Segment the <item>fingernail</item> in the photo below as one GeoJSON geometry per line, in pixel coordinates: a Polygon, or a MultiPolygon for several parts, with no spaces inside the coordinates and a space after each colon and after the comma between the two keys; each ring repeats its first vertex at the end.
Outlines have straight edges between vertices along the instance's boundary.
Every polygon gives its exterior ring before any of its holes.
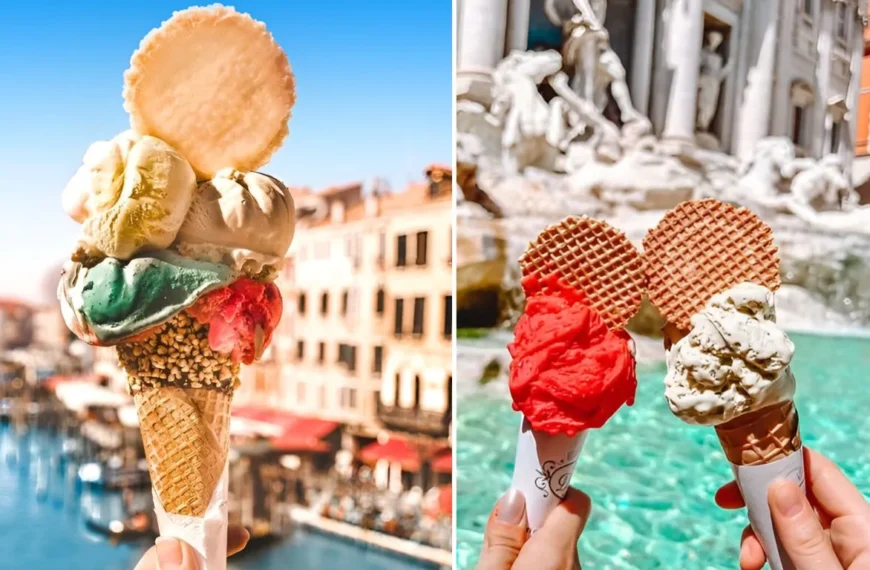
{"type": "Polygon", "coordinates": [[[773,506],[783,516],[789,518],[793,518],[802,512],[804,497],[799,489],[795,484],[782,481],[775,481],[771,486],[771,492],[773,495],[773,506]]]}
{"type": "Polygon", "coordinates": [[[522,522],[525,509],[525,502],[524,497],[520,491],[516,489],[511,489],[499,500],[496,519],[501,522],[512,525],[518,525],[522,522]]]}
{"type": "Polygon", "coordinates": [[[156,548],[156,552],[159,570],[174,570],[181,567],[183,560],[183,553],[179,540],[171,537],[158,537],[155,542],[156,548]]]}

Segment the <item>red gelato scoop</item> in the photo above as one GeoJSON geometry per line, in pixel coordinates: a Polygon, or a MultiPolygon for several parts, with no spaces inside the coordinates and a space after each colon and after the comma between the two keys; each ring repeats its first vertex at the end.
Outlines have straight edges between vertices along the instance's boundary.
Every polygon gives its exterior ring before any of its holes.
{"type": "Polygon", "coordinates": [[[264,284],[249,278],[241,278],[229,285],[206,294],[188,309],[188,313],[201,323],[209,325],[209,345],[212,350],[230,355],[234,361],[250,364],[261,356],[264,349],[270,344],[273,331],[279,322],[284,307],[279,290],[273,283],[264,284]]]}
{"type": "Polygon", "coordinates": [[[583,430],[600,427],[624,404],[633,405],[637,384],[634,359],[629,348],[630,337],[624,330],[610,331],[598,313],[587,305],[583,293],[569,286],[555,274],[542,280],[534,273],[521,281],[527,297],[526,308],[515,328],[515,339],[508,347],[513,360],[510,366],[510,390],[514,401],[513,408],[523,413],[534,430],[554,434],[574,435],[583,430]]]}

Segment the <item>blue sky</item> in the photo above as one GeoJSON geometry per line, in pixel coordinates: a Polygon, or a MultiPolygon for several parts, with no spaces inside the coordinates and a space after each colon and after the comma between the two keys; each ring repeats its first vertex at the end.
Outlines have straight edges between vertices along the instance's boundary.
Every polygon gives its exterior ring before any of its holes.
{"type": "MultiPolygon", "coordinates": [[[[385,177],[395,190],[422,177],[422,169],[430,162],[450,163],[452,112],[451,0],[242,0],[226,3],[264,22],[288,55],[296,77],[298,98],[290,124],[290,138],[264,169],[290,184],[319,187],[378,176],[385,177]]],[[[0,234],[5,249],[0,260],[0,296],[14,296],[33,301],[47,301],[48,273],[63,261],[78,233],[78,226],[62,212],[59,195],[91,141],[108,139],[129,126],[122,104],[123,73],[142,36],[189,3],[185,1],[36,1],[4,3],[4,21],[11,22],[0,36],[0,159],[2,212],[0,234]]]]}

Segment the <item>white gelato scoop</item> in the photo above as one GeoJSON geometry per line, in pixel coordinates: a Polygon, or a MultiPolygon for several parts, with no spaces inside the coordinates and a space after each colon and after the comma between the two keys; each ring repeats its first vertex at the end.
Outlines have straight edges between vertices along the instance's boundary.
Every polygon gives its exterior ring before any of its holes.
{"type": "Polygon", "coordinates": [[[751,283],[742,283],[710,299],[705,308],[691,319],[692,328],[689,334],[674,344],[667,356],[668,373],[665,379],[665,394],[672,411],[686,423],[703,425],[718,425],[745,413],[794,398],[795,382],[789,366],[795,347],[785,333],[776,326],[773,293],[765,287],[751,283]]]}

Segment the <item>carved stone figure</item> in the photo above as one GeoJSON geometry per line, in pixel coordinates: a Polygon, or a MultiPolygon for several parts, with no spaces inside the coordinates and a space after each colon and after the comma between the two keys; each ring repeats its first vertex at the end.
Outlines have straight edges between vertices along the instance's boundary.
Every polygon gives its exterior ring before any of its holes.
{"type": "Polygon", "coordinates": [[[490,112],[502,125],[502,145],[503,165],[506,171],[512,173],[521,171],[524,166],[537,163],[548,150],[547,136],[553,127],[551,123],[551,108],[538,91],[538,86],[548,77],[560,72],[562,65],[561,56],[554,50],[539,52],[512,52],[498,65],[493,75],[493,101],[490,112]]]}
{"type": "Polygon", "coordinates": [[[703,47],[701,54],[701,65],[698,88],[698,104],[696,122],[697,132],[709,132],[710,126],[718,108],[720,91],[723,81],[731,72],[733,66],[731,61],[725,66],[723,57],[717,52],[723,41],[724,37],[719,31],[712,31],[707,34],[707,41],[703,47]]]}
{"type": "Polygon", "coordinates": [[[791,193],[793,200],[810,207],[817,212],[850,209],[854,206],[854,201],[850,198],[853,193],[848,180],[844,174],[842,161],[838,155],[831,154],[824,157],[816,163],[796,174],[792,180],[791,193]]]}
{"type": "Polygon", "coordinates": [[[621,114],[621,120],[625,123],[646,119],[633,107],[626,79],[626,71],[619,58],[611,48],[609,42],[609,35],[603,24],[608,2],[604,0],[573,0],[575,11],[566,17],[565,0],[545,0],[545,11],[549,19],[563,30],[563,41],[562,52],[566,66],[573,69],[571,88],[578,96],[594,103],[599,111],[603,111],[608,101],[608,86],[621,114]]]}

